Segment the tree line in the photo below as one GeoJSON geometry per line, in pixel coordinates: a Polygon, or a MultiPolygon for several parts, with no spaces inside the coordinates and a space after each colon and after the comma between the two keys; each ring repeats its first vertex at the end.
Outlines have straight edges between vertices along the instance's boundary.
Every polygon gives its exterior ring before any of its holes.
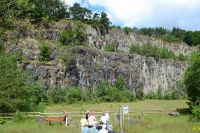
{"type": "Polygon", "coordinates": [[[154,37],[160,38],[165,41],[170,42],[184,42],[188,44],[190,46],[196,46],[200,44],[200,31],[188,31],[178,28],[175,27],[171,30],[166,29],[161,27],[158,27],[154,28],[141,28],[138,32],[141,34],[154,37]]]}
{"type": "Polygon", "coordinates": [[[81,21],[90,24],[95,28],[99,28],[101,33],[101,34],[105,34],[109,31],[108,30],[110,24],[110,21],[107,14],[104,12],[99,13],[97,12],[94,13],[90,10],[84,7],[83,7],[78,3],[76,3],[72,6],[71,7],[65,4],[63,1],[59,0],[8,0],[10,1],[5,0],[1,0],[0,3],[0,25],[4,26],[8,26],[16,19],[29,19],[32,23],[43,22],[49,23],[51,21],[58,21],[62,19],[71,19],[81,21]]]}

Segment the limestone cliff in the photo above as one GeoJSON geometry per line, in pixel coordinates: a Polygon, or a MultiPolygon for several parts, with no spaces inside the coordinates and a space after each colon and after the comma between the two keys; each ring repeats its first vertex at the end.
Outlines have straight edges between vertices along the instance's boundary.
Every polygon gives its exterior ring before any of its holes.
{"type": "Polygon", "coordinates": [[[113,84],[119,75],[124,75],[127,87],[135,93],[142,87],[145,93],[154,91],[155,93],[159,88],[164,91],[172,89],[182,90],[179,82],[182,78],[183,73],[187,66],[187,63],[173,60],[159,59],[155,59],[151,57],[146,57],[138,55],[129,55],[128,53],[131,46],[135,44],[144,45],[148,44],[167,48],[173,51],[177,54],[190,55],[197,48],[190,47],[183,43],[167,43],[162,41],[132,33],[127,34],[120,30],[110,30],[108,34],[104,35],[100,35],[97,30],[85,24],[85,32],[87,36],[85,42],[89,45],[86,47],[75,47],[67,48],[56,42],[60,39],[59,32],[69,27],[68,23],[59,22],[49,27],[30,27],[19,34],[13,32],[9,33],[11,38],[17,35],[19,37],[15,46],[10,40],[8,50],[10,52],[15,51],[23,55],[25,59],[21,63],[22,68],[26,70],[31,70],[36,78],[44,82],[47,88],[73,86],[80,86],[84,89],[89,88],[95,88],[100,80],[104,80],[110,84],[113,84]],[[42,63],[38,61],[40,53],[39,47],[40,39],[38,36],[43,38],[41,39],[47,41],[51,47],[51,53],[49,62],[42,63]],[[116,43],[119,50],[123,51],[123,53],[111,53],[102,51],[104,45],[110,42],[116,43]]]}

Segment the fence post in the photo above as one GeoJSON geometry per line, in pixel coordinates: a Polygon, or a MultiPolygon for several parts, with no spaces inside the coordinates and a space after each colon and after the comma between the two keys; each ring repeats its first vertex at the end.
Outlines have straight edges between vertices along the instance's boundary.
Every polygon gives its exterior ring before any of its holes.
{"type": "Polygon", "coordinates": [[[123,130],[123,114],[121,106],[119,110],[120,118],[120,133],[124,133],[123,130]]]}

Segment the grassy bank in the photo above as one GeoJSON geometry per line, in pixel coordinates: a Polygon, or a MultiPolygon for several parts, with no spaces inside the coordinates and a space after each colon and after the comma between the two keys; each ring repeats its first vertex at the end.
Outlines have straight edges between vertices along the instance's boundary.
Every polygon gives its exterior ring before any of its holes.
{"type": "MultiPolygon", "coordinates": [[[[141,120],[137,115],[131,115],[129,123],[125,120],[126,124],[125,129],[125,133],[187,133],[200,132],[193,129],[200,126],[200,123],[194,122],[189,121],[189,116],[185,115],[183,116],[179,116],[175,117],[162,114],[145,114],[144,119],[145,120],[141,120]]],[[[135,111],[156,109],[169,110],[179,108],[183,108],[187,107],[186,100],[145,100],[143,101],[139,101],[131,103],[114,103],[86,104],[77,104],[67,105],[63,104],[55,105],[49,105],[45,111],[46,112],[60,112],[66,109],[68,111],[80,111],[89,109],[93,109],[95,111],[104,111],[102,110],[117,111],[121,105],[128,105],[131,111],[135,111]]],[[[62,126],[58,123],[54,123],[49,126],[42,122],[38,122],[37,119],[33,119],[27,120],[23,122],[17,122],[9,121],[4,125],[0,125],[0,133],[80,133],[80,123],[79,125],[80,117],[71,117],[70,124],[68,127],[62,126]]],[[[118,121],[114,120],[113,114],[111,117],[111,123],[116,131],[119,131],[119,126],[118,121]]]]}

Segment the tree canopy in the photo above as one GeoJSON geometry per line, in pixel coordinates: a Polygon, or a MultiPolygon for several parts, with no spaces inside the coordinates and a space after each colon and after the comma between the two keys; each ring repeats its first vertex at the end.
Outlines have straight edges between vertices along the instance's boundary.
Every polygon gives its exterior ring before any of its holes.
{"type": "Polygon", "coordinates": [[[44,90],[41,85],[35,82],[31,75],[21,69],[17,66],[18,58],[19,60],[18,56],[14,55],[4,54],[6,53],[1,53],[0,56],[0,98],[0,112],[14,112],[18,110],[21,111],[34,111],[38,109],[38,105],[46,98],[44,91],[44,90]]]}
{"type": "Polygon", "coordinates": [[[191,102],[194,103],[197,101],[195,100],[200,100],[200,51],[199,51],[195,53],[191,56],[190,62],[190,66],[187,69],[184,76],[184,86],[185,86],[188,97],[191,102]]]}

